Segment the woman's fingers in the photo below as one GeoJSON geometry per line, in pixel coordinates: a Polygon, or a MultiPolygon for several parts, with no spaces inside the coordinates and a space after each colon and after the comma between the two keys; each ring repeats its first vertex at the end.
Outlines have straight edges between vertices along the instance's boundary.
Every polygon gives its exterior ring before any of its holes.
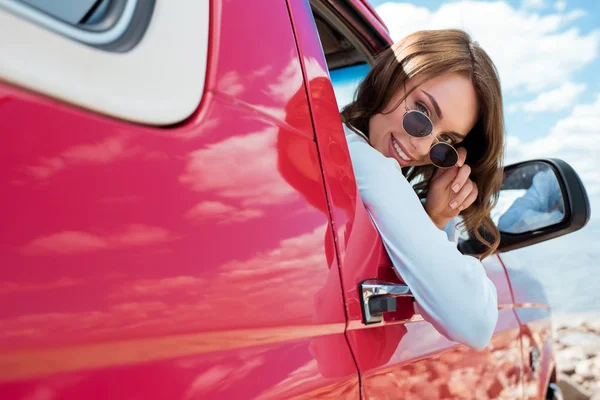
{"type": "Polygon", "coordinates": [[[461,189],[451,201],[449,205],[451,209],[456,209],[460,206],[464,204],[466,200],[476,188],[475,184],[470,180],[468,180],[461,189]]]}
{"type": "Polygon", "coordinates": [[[474,190],[472,190],[463,203],[458,207],[459,211],[461,211],[469,207],[474,203],[477,198],[478,194],[478,190],[474,184],[474,190]]]}
{"type": "Polygon", "coordinates": [[[436,183],[435,185],[445,189],[449,187],[451,183],[456,177],[458,173],[459,168],[455,167],[444,169],[438,168],[435,172],[432,180],[432,184],[436,183]]]}
{"type": "Polygon", "coordinates": [[[475,184],[470,180],[463,186],[461,190],[452,201],[451,204],[451,208],[460,210],[461,211],[467,208],[472,205],[477,198],[478,190],[475,184]]]}
{"type": "Polygon", "coordinates": [[[456,165],[459,167],[463,166],[466,160],[467,154],[467,153],[466,149],[461,147],[457,149],[458,156],[458,160],[456,165]]]}
{"type": "Polygon", "coordinates": [[[458,193],[463,187],[468,180],[471,172],[471,168],[467,165],[462,165],[464,166],[460,167],[456,176],[452,182],[451,187],[451,188],[453,192],[458,193]]]}

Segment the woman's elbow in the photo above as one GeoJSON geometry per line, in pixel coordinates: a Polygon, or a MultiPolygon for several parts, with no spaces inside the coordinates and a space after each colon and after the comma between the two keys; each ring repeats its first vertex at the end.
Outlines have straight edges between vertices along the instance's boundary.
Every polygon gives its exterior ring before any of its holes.
{"type": "Polygon", "coordinates": [[[454,332],[450,335],[449,339],[463,344],[477,351],[482,350],[488,345],[494,333],[498,317],[498,311],[496,306],[493,307],[480,313],[473,313],[473,319],[470,324],[466,321],[461,325],[461,329],[454,332]]]}

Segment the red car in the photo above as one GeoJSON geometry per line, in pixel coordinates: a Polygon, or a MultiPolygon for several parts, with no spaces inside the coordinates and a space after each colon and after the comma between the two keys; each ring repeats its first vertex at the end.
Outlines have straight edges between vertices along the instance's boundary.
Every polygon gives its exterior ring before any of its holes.
{"type": "MultiPolygon", "coordinates": [[[[412,299],[394,273],[379,236],[359,197],[338,111],[379,51],[392,42],[385,25],[365,0],[202,0],[188,1],[84,0],[66,3],[35,0],[1,0],[0,5],[0,181],[2,197],[0,211],[0,399],[237,399],[311,398],[384,399],[524,399],[557,398],[549,307],[536,281],[518,276],[498,253],[483,260],[487,272],[497,287],[499,318],[491,344],[480,353],[446,339],[414,312],[412,299]]],[[[576,173],[561,160],[538,160],[508,167],[497,218],[533,185],[533,177],[542,170],[550,171],[560,189],[561,218],[529,228],[504,231],[499,252],[526,246],[580,229],[590,217],[588,197],[576,173]]],[[[466,237],[458,244],[463,253],[477,253],[478,243],[466,237]]]]}

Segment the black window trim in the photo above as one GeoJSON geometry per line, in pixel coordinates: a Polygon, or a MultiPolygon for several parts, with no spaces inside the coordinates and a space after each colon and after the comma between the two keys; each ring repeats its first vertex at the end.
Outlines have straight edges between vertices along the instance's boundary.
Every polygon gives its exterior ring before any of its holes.
{"type": "Polygon", "coordinates": [[[386,38],[373,29],[372,25],[360,14],[352,4],[346,1],[335,0],[331,1],[319,0],[310,0],[311,9],[328,22],[351,42],[365,57],[371,66],[374,62],[376,54],[385,48],[390,44],[386,38]],[[366,35],[372,42],[365,40],[366,35]]]}

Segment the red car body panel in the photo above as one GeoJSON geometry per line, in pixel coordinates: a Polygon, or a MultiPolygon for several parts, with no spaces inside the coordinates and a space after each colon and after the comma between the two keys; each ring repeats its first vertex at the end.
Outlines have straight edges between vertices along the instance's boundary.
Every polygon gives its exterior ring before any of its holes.
{"type": "MultiPolygon", "coordinates": [[[[0,82],[0,170],[2,230],[0,234],[0,398],[123,399],[262,398],[493,398],[510,393],[516,398],[540,398],[553,368],[547,305],[531,299],[523,285],[517,294],[499,257],[489,257],[483,264],[498,290],[500,317],[492,343],[480,353],[446,340],[415,312],[411,299],[398,300],[398,312],[386,314],[383,325],[363,325],[357,284],[370,277],[399,283],[378,234],[359,197],[326,62],[307,0],[264,0],[259,10],[251,1],[213,1],[211,5],[209,59],[204,98],[193,116],[177,126],[155,128],[112,119],[0,82]],[[530,350],[539,345],[541,369],[529,366],[530,350]]],[[[391,42],[386,27],[366,2],[356,0],[348,2],[372,28],[355,27],[372,46],[378,46],[375,34],[391,42]]],[[[337,0],[329,2],[344,17],[344,9],[337,0]]]]}
{"type": "MultiPolygon", "coordinates": [[[[310,98],[321,156],[324,167],[338,247],[348,321],[348,338],[359,367],[365,398],[396,398],[400,396],[437,399],[444,398],[464,398],[473,395],[477,398],[497,398],[501,393],[521,397],[521,366],[522,358],[519,340],[519,323],[512,307],[512,294],[505,270],[497,258],[491,257],[485,261],[486,271],[497,287],[499,300],[499,320],[492,344],[484,352],[474,352],[445,340],[431,326],[415,314],[412,301],[398,298],[398,312],[386,314],[383,326],[367,327],[362,322],[358,285],[362,280],[373,278],[399,283],[378,234],[357,193],[346,148],[338,145],[345,141],[337,113],[337,105],[330,102],[331,84],[319,76],[309,76],[310,98]],[[462,385],[453,385],[448,382],[462,380],[462,385]],[[344,156],[338,154],[338,146],[344,148],[344,156]]],[[[325,62],[320,47],[312,45],[319,40],[308,33],[300,34],[298,38],[300,51],[306,64],[309,60],[322,66],[325,62]]],[[[310,25],[310,11],[298,6],[293,15],[303,18],[297,25],[310,25]]],[[[356,7],[365,15],[367,11],[361,2],[355,2],[356,7]]],[[[391,42],[384,30],[378,29],[376,33],[385,37],[391,42]]]]}
{"type": "Polygon", "coordinates": [[[523,382],[524,399],[537,399],[544,398],[548,385],[555,374],[555,364],[552,335],[552,328],[548,301],[540,282],[535,278],[529,275],[526,270],[515,268],[498,256],[504,266],[510,281],[514,302],[514,308],[521,327],[523,382]]]}
{"type": "Polygon", "coordinates": [[[148,128],[104,118],[3,84],[0,88],[0,117],[2,129],[2,251],[0,327],[0,398],[28,398],[40,392],[59,398],[170,398],[330,396],[359,397],[358,374],[344,335],[345,319],[339,276],[321,172],[298,54],[286,2],[271,0],[259,14],[250,1],[214,2],[211,11],[211,41],[206,93],[198,111],[185,124],[167,129],[148,128]]]}

